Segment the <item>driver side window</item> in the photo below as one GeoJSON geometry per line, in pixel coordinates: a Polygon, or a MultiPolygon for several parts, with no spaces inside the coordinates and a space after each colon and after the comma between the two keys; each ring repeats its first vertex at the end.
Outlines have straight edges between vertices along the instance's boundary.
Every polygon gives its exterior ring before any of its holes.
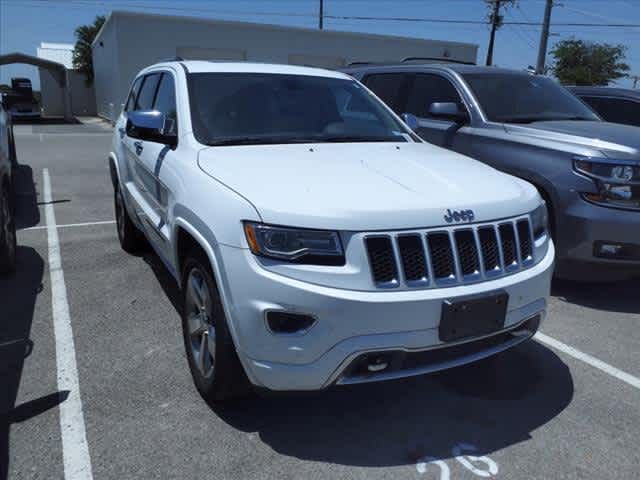
{"type": "Polygon", "coordinates": [[[135,102],[139,91],[141,86],[143,77],[138,77],[134,82],[125,105],[124,112],[128,112],[134,109],[135,102]]]}
{"type": "Polygon", "coordinates": [[[463,101],[453,84],[447,79],[439,75],[431,74],[416,74],[410,82],[405,112],[410,113],[418,117],[425,118],[433,118],[429,113],[429,109],[432,103],[457,103],[460,109],[464,110],[465,108],[463,101]]]}
{"type": "Polygon", "coordinates": [[[153,109],[159,111],[165,115],[165,129],[164,133],[168,135],[177,135],[177,112],[175,90],[173,77],[170,73],[166,72],[162,74],[162,76],[157,91],[153,109]]]}

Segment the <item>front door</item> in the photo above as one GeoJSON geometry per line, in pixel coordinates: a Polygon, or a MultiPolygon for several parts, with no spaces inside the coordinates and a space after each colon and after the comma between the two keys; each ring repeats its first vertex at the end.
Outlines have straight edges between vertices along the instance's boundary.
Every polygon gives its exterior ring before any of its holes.
{"type": "MultiPolygon", "coordinates": [[[[127,162],[132,182],[128,186],[130,194],[138,208],[137,214],[150,242],[161,257],[166,261],[171,258],[170,239],[170,229],[167,223],[167,213],[170,190],[163,178],[163,165],[167,162],[175,161],[174,148],[157,142],[132,138],[125,134],[123,140],[126,151],[127,162]]],[[[157,110],[165,115],[165,133],[177,133],[177,121],[174,78],[171,72],[157,72],[145,76],[135,106],[137,110],[157,110]]]]}

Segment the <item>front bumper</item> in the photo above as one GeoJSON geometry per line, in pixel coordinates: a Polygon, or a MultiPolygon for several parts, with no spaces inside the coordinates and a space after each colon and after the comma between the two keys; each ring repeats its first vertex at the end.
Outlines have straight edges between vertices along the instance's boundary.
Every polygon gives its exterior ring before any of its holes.
{"type": "Polygon", "coordinates": [[[547,253],[537,265],[512,275],[481,283],[446,288],[404,291],[354,291],[310,284],[265,270],[248,250],[220,246],[226,276],[223,280],[223,292],[238,353],[249,378],[255,385],[274,390],[318,390],[336,383],[356,383],[408,376],[451,367],[487,356],[519,343],[532,335],[545,315],[555,252],[550,242],[547,253]],[[472,348],[471,344],[480,340],[476,338],[454,343],[443,343],[439,338],[438,329],[443,301],[502,289],[508,293],[509,301],[504,329],[481,338],[504,336],[504,342],[488,342],[485,348],[472,348]],[[422,365],[409,363],[413,368],[398,368],[391,374],[361,377],[353,372],[354,361],[367,352],[404,352],[410,354],[433,350],[444,351],[464,343],[471,345],[445,361],[441,359],[422,365]],[[312,315],[317,319],[316,325],[303,335],[274,334],[266,326],[264,316],[268,310],[281,310],[312,315]]]}
{"type": "Polygon", "coordinates": [[[603,207],[588,202],[580,198],[573,202],[566,211],[564,217],[560,219],[557,238],[559,259],[564,260],[611,265],[615,265],[635,267],[640,269],[640,260],[629,260],[621,258],[601,257],[596,255],[596,244],[600,243],[636,245],[640,247],[640,212],[603,207]]]}

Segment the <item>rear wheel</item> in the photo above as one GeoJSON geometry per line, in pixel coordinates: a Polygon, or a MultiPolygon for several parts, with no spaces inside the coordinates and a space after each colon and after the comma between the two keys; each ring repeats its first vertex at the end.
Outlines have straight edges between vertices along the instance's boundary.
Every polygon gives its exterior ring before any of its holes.
{"type": "Polygon", "coordinates": [[[131,219],[126,208],[122,192],[118,184],[114,188],[114,205],[118,237],[122,248],[129,253],[133,253],[141,250],[144,245],[144,239],[142,234],[135,225],[131,219]]]}
{"type": "Polygon", "coordinates": [[[16,234],[14,217],[12,213],[11,190],[9,186],[5,185],[0,193],[0,273],[7,273],[15,270],[16,258],[16,234]]]}
{"type": "Polygon", "coordinates": [[[183,299],[182,321],[184,342],[190,370],[195,384],[202,397],[209,403],[217,403],[227,401],[247,394],[251,389],[243,368],[238,358],[233,341],[228,328],[224,311],[208,260],[201,251],[190,252],[185,262],[182,277],[183,299]]]}

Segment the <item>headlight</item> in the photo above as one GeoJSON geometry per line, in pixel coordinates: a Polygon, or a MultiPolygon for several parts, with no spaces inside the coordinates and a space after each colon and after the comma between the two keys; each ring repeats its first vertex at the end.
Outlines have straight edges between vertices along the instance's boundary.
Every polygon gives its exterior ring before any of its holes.
{"type": "Polygon", "coordinates": [[[531,214],[531,219],[534,239],[538,239],[547,231],[548,227],[548,212],[546,202],[544,202],[534,210],[531,214]]]}
{"type": "Polygon", "coordinates": [[[575,159],[574,164],[575,170],[593,179],[598,189],[598,193],[582,193],[583,198],[591,202],[605,206],[629,209],[640,209],[640,162],[636,161],[601,159],[575,159]]]}
{"type": "Polygon", "coordinates": [[[251,222],[244,222],[244,229],[250,249],[255,255],[297,263],[323,265],[345,265],[345,259],[339,236],[336,232],[319,230],[300,229],[267,225],[251,222]]]}

